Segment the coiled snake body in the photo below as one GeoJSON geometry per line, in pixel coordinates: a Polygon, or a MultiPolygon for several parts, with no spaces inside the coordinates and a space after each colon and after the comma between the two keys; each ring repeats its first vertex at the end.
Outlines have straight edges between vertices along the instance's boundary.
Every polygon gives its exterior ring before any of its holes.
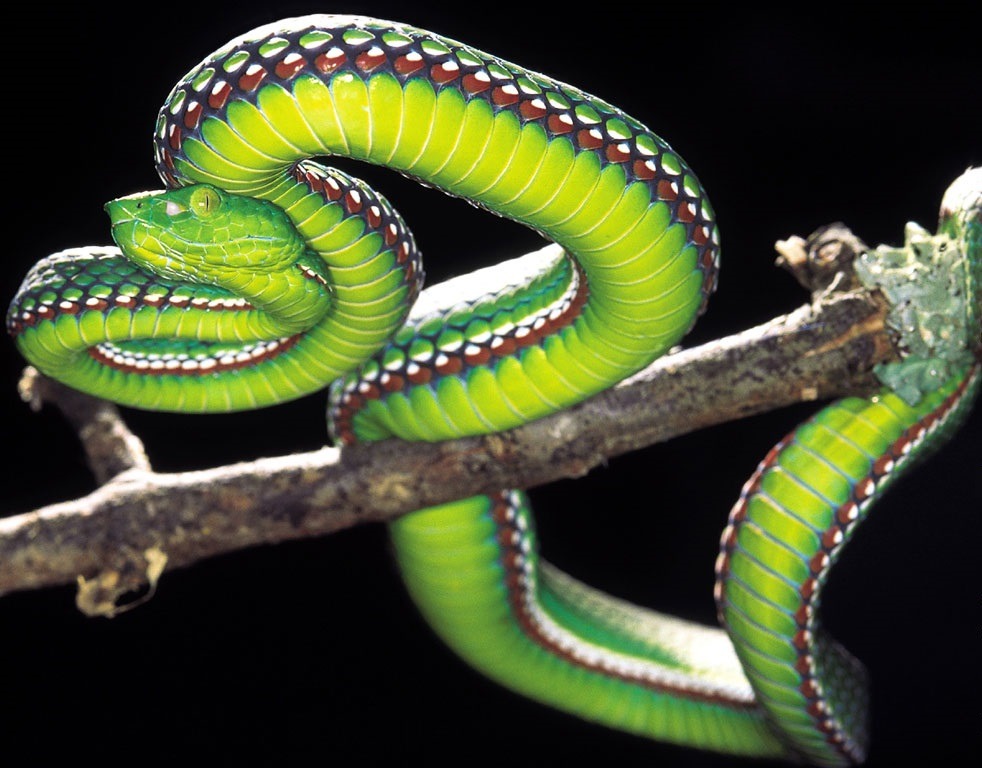
{"type": "MultiPolygon", "coordinates": [[[[665,142],[615,108],[585,93],[442,37],[404,25],[354,17],[312,16],[257,29],[210,55],[177,84],[160,113],[154,139],[158,171],[171,191],[120,198],[107,206],[118,248],[77,249],[44,259],[29,274],[8,315],[8,327],[25,356],[44,372],[88,392],[139,408],[193,412],[226,411],[271,405],[331,386],[329,420],[336,440],[435,440],[504,430],[578,402],[644,367],[680,340],[715,289],[719,242],[713,211],[695,175],[665,142]],[[386,166],[538,230],[557,245],[429,290],[411,311],[424,276],[413,236],[386,200],[358,180],[310,160],[321,155],[345,156],[386,166]]],[[[821,587],[839,550],[881,490],[955,426],[979,390],[978,366],[959,360],[933,390],[911,403],[888,389],[869,400],[852,398],[833,404],[781,442],[761,464],[731,515],[719,556],[717,599],[725,631],[693,625],[604,596],[538,559],[531,515],[523,493],[508,490],[416,512],[390,525],[408,589],[435,630],[471,665],[516,691],[590,719],[637,733],[702,748],[758,756],[793,756],[827,766],[863,760],[865,750],[865,690],[860,666],[820,632],[816,614],[821,587]]],[[[977,298],[977,255],[962,287],[977,298]]],[[[977,312],[969,330],[978,338],[977,312]]]]}

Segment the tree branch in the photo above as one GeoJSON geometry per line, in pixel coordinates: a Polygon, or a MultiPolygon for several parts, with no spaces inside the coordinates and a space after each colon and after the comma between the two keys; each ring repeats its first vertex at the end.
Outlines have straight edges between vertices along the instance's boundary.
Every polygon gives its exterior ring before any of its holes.
{"type": "Polygon", "coordinates": [[[884,301],[857,286],[849,264],[865,246],[840,224],[817,231],[807,242],[796,238],[778,244],[779,262],[815,293],[812,302],[758,327],[704,345],[665,356],[634,377],[575,407],[505,433],[432,444],[410,444],[394,440],[342,449],[332,448],[198,471],[165,474],[153,472],[139,439],[132,435],[112,405],[67,389],[33,372],[24,377],[21,394],[37,408],[43,400],[57,405],[78,431],[94,474],[103,485],[87,496],[0,520],[0,593],[79,582],[78,606],[88,614],[111,615],[118,611],[121,596],[155,582],[161,572],[246,547],[322,535],[366,521],[382,521],[427,506],[507,487],[529,488],[562,478],[582,476],[609,458],[708,426],[800,402],[867,391],[876,386],[871,367],[896,358],[884,322],[884,301]]]}

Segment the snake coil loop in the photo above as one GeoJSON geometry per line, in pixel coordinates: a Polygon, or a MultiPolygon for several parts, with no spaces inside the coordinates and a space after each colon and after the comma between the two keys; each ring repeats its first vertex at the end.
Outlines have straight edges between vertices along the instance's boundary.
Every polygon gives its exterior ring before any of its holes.
{"type": "MultiPolygon", "coordinates": [[[[695,175],[666,142],[611,105],[571,87],[440,36],[401,24],[349,16],[309,16],[254,29],[207,57],[177,84],[160,112],[153,141],[158,171],[169,190],[117,199],[107,206],[118,248],[76,249],[44,259],[29,273],[8,314],[8,328],[24,355],[43,372],[78,388],[134,407],[185,412],[226,411],[272,405],[331,386],[328,422],[337,441],[434,440],[503,430],[577,403],[641,369],[683,338],[715,288],[720,243],[714,213],[695,175]],[[312,160],[327,154],[382,165],[535,229],[554,243],[537,252],[450,282],[415,301],[424,280],[420,255],[409,229],[387,200],[359,180],[312,160]]],[[[717,565],[717,605],[726,631],[691,624],[602,595],[540,560],[527,497],[513,489],[420,511],[391,524],[393,542],[409,591],[438,634],[474,667],[517,691],[597,722],[681,744],[744,755],[798,757],[823,766],[863,761],[866,749],[865,684],[861,666],[821,632],[816,608],[830,567],[873,501],[916,459],[941,443],[967,411],[979,390],[979,365],[963,353],[979,346],[979,214],[979,202],[955,205],[941,224],[966,252],[940,267],[967,295],[965,337],[928,387],[909,395],[910,366],[874,397],[835,402],[780,442],[762,462],[730,515],[717,565]]]]}

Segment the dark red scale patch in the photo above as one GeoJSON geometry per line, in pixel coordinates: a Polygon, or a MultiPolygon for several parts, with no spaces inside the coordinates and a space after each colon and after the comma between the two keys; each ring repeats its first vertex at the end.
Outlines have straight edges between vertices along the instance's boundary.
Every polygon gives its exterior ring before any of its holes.
{"type": "Polygon", "coordinates": [[[508,89],[501,86],[497,86],[492,91],[492,100],[495,105],[503,107],[512,105],[516,103],[520,100],[520,96],[514,88],[508,89]]]}
{"type": "Polygon", "coordinates": [[[464,357],[467,364],[471,366],[476,366],[486,364],[491,359],[492,354],[489,348],[482,345],[473,350],[465,350],[464,357]]]}
{"type": "Polygon", "coordinates": [[[890,472],[895,464],[892,456],[888,453],[880,456],[874,463],[872,469],[873,473],[878,477],[884,476],[890,472]]]}
{"type": "Polygon", "coordinates": [[[444,355],[444,360],[435,363],[435,368],[438,373],[445,376],[452,375],[460,372],[463,368],[463,362],[461,358],[454,355],[444,355]]]}
{"type": "Polygon", "coordinates": [[[531,100],[525,100],[520,103],[519,110],[522,117],[527,120],[535,120],[540,119],[548,113],[545,107],[536,104],[531,100]]]}
{"type": "Polygon", "coordinates": [[[668,202],[674,202],[678,197],[677,184],[666,179],[662,179],[658,183],[656,188],[659,199],[668,202]]]}
{"type": "Polygon", "coordinates": [[[357,55],[355,62],[356,66],[364,72],[370,72],[385,63],[386,59],[385,53],[380,49],[376,48],[372,48],[357,55]]]}
{"type": "Polygon", "coordinates": [[[183,120],[184,126],[190,130],[196,129],[202,114],[202,108],[200,103],[196,101],[190,101],[187,105],[183,120]]]}
{"type": "Polygon", "coordinates": [[[824,531],[821,538],[822,546],[827,550],[832,550],[842,542],[843,536],[841,529],[836,526],[832,526],[824,531]]]}
{"type": "Polygon", "coordinates": [[[461,83],[465,90],[470,94],[474,95],[485,91],[491,87],[490,81],[476,77],[474,74],[467,74],[462,78],[461,83]]]}
{"type": "Polygon", "coordinates": [[[560,135],[570,133],[573,129],[573,125],[561,119],[560,115],[556,114],[551,114],[547,120],[547,128],[554,134],[558,134],[560,135]]]}
{"type": "Polygon", "coordinates": [[[840,525],[847,525],[855,521],[858,516],[858,507],[854,502],[850,501],[840,507],[837,512],[837,520],[840,525]]]}
{"type": "Polygon", "coordinates": [[[812,615],[812,611],[809,604],[803,602],[798,608],[795,613],[794,616],[796,623],[799,627],[805,627],[808,625],[812,615]]]}
{"type": "Polygon", "coordinates": [[[411,57],[403,55],[396,58],[393,64],[395,71],[399,74],[406,76],[410,75],[420,70],[425,66],[425,62],[419,57],[411,57]]]}
{"type": "Polygon", "coordinates": [[[239,77],[238,84],[238,88],[243,91],[247,92],[251,92],[257,89],[266,78],[268,74],[266,69],[258,65],[255,65],[248,68],[246,72],[239,77]]]}
{"type": "Polygon", "coordinates": [[[656,174],[646,161],[639,159],[634,161],[632,168],[635,177],[640,180],[645,181],[649,181],[655,178],[656,174]]]}
{"type": "MultiPolygon", "coordinates": [[[[182,131],[180,127],[174,123],[170,123],[168,130],[169,135],[168,139],[170,147],[175,151],[179,151],[181,147],[182,131]]],[[[170,159],[169,167],[173,169],[173,161],[168,152],[165,157],[165,162],[170,159]]]]}
{"type": "Polygon", "coordinates": [[[430,76],[433,81],[439,84],[443,84],[451,82],[457,79],[460,75],[459,69],[453,67],[448,68],[438,64],[430,67],[430,76]]]}
{"type": "Polygon", "coordinates": [[[816,593],[818,585],[815,578],[810,577],[804,581],[800,589],[800,593],[804,599],[808,600],[816,593]]]}
{"type": "Polygon", "coordinates": [[[287,80],[292,78],[304,69],[307,65],[307,60],[300,56],[295,56],[288,61],[289,56],[278,62],[275,68],[275,73],[280,79],[287,80]]]}
{"type": "Polygon", "coordinates": [[[505,337],[501,337],[501,343],[496,346],[492,351],[496,356],[503,357],[507,357],[514,353],[518,346],[518,342],[512,337],[509,336],[505,337]]]}
{"type": "Polygon", "coordinates": [[[623,163],[630,159],[630,153],[624,148],[622,144],[609,144],[607,147],[605,152],[607,160],[612,163],[623,163]]]}
{"type": "Polygon", "coordinates": [[[579,147],[584,150],[593,150],[598,149],[603,146],[603,141],[596,130],[592,129],[580,129],[576,135],[576,140],[579,147]]]}
{"type": "Polygon", "coordinates": [[[405,381],[403,377],[395,374],[390,373],[384,377],[384,382],[382,382],[383,388],[388,392],[396,392],[402,390],[405,385],[405,381]]]}
{"type": "Polygon", "coordinates": [[[347,56],[340,50],[336,51],[332,50],[321,54],[315,58],[314,65],[321,72],[325,74],[330,74],[334,72],[347,62],[347,56]]]}
{"type": "Polygon", "coordinates": [[[219,110],[224,107],[233,89],[231,85],[226,81],[218,81],[213,87],[208,99],[209,107],[215,110],[219,110]]]}
{"type": "Polygon", "coordinates": [[[696,209],[693,203],[689,201],[683,201],[677,208],[676,217],[682,222],[688,224],[694,222],[696,215],[696,209]]]}
{"type": "Polygon", "coordinates": [[[822,726],[826,721],[824,720],[826,711],[824,701],[820,700],[809,704],[806,710],[812,717],[819,721],[818,725],[819,729],[825,732],[822,726]]]}
{"type": "Polygon", "coordinates": [[[429,367],[420,365],[411,373],[407,373],[407,377],[410,383],[414,385],[427,384],[432,378],[433,373],[429,367]]]}
{"type": "Polygon", "coordinates": [[[353,190],[345,194],[345,205],[349,213],[354,214],[360,212],[363,206],[363,202],[358,194],[357,196],[353,190]]]}

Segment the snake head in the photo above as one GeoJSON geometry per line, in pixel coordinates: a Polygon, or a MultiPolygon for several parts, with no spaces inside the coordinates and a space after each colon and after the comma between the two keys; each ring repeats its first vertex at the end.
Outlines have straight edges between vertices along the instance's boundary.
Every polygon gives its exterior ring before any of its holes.
{"type": "Polygon", "coordinates": [[[208,283],[230,287],[248,276],[281,272],[290,268],[305,251],[304,242],[283,210],[269,202],[226,192],[204,183],[167,191],[138,193],[111,201],[105,207],[111,221],[113,238],[128,259],[162,277],[208,283]]]}

